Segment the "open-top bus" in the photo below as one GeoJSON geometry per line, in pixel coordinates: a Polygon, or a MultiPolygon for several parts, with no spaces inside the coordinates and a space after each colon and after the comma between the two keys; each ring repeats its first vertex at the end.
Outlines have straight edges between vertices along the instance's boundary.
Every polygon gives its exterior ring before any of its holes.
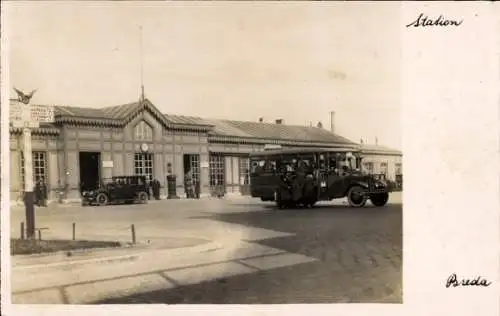
{"type": "Polygon", "coordinates": [[[334,199],[347,197],[350,207],[363,207],[369,199],[376,206],[383,206],[387,203],[389,195],[387,185],[381,180],[377,180],[372,176],[361,172],[361,162],[362,158],[360,152],[353,149],[343,148],[289,148],[250,153],[250,188],[252,197],[257,197],[264,201],[275,201],[279,208],[300,206],[311,207],[318,201],[328,201],[334,199]]]}

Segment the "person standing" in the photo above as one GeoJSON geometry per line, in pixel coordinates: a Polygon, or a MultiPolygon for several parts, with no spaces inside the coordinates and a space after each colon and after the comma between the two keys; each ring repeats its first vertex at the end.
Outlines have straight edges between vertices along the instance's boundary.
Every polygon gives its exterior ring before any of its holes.
{"type": "Polygon", "coordinates": [[[41,202],[41,206],[46,207],[47,207],[47,203],[48,193],[47,186],[43,177],[40,180],[40,184],[41,202]]]}
{"type": "Polygon", "coordinates": [[[193,197],[192,186],[193,186],[193,182],[191,170],[190,170],[185,174],[184,179],[184,184],[186,196],[188,199],[193,197]]]}
{"type": "Polygon", "coordinates": [[[155,179],[154,182],[154,196],[156,200],[160,200],[160,184],[159,180],[155,179]]]}
{"type": "Polygon", "coordinates": [[[41,191],[40,180],[38,180],[35,185],[34,192],[35,193],[34,196],[35,199],[34,204],[39,207],[42,205],[40,205],[41,199],[41,191]]]}

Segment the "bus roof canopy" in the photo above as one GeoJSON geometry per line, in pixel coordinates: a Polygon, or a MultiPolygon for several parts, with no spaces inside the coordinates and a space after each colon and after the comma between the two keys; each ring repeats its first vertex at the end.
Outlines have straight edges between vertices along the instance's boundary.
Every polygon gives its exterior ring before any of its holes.
{"type": "Polygon", "coordinates": [[[360,150],[352,148],[284,148],[286,149],[269,150],[257,152],[250,153],[250,157],[260,157],[265,156],[284,155],[303,154],[314,153],[323,153],[327,152],[340,153],[345,153],[349,152],[354,153],[360,153],[360,150]]]}

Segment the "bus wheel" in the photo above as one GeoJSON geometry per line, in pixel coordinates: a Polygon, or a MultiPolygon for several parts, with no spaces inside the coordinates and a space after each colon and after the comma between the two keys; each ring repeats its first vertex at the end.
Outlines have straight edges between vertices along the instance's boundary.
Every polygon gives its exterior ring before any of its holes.
{"type": "Polygon", "coordinates": [[[370,200],[374,206],[381,207],[385,205],[388,201],[388,197],[389,197],[388,193],[377,193],[379,194],[375,194],[370,197],[370,200]]]}
{"type": "Polygon", "coordinates": [[[351,207],[362,207],[366,204],[367,198],[363,188],[359,186],[354,186],[349,189],[349,190],[347,194],[348,202],[351,207]]]}

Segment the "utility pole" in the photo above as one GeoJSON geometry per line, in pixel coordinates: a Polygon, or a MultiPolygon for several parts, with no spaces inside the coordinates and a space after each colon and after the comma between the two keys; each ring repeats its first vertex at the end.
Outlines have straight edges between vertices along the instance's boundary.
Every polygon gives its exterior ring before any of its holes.
{"type": "Polygon", "coordinates": [[[30,127],[23,127],[23,154],[24,158],[25,182],[24,202],[25,204],[25,212],[27,227],[27,239],[35,239],[35,224],[34,203],[33,180],[32,152],[31,131],[30,127]]]}
{"type": "Polygon", "coordinates": [[[14,89],[18,95],[18,101],[10,105],[10,120],[13,126],[22,129],[23,143],[24,171],[25,169],[24,179],[25,181],[24,196],[26,223],[26,235],[28,239],[35,239],[35,222],[33,181],[32,148],[32,140],[31,136],[33,128],[38,128],[40,122],[54,122],[54,111],[52,107],[32,106],[29,104],[33,95],[36,90],[33,90],[30,94],[26,94],[15,88],[14,89]]]}

